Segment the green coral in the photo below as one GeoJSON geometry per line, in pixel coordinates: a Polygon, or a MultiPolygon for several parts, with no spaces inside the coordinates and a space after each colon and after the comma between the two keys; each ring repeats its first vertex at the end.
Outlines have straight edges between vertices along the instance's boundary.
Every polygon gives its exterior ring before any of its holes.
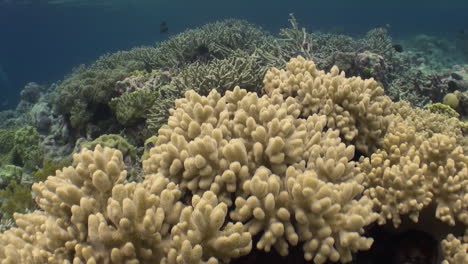
{"type": "Polygon", "coordinates": [[[79,100],[77,100],[77,101],[72,107],[70,111],[70,123],[72,127],[78,128],[83,127],[90,121],[91,117],[91,113],[88,112],[86,103],[79,100]]]}
{"type": "Polygon", "coordinates": [[[459,116],[458,112],[448,105],[446,104],[439,103],[435,103],[428,106],[428,110],[433,113],[436,113],[441,114],[450,118],[459,118],[460,114],[459,116]]]}
{"type": "Polygon", "coordinates": [[[42,153],[40,149],[40,138],[39,134],[35,128],[31,126],[26,126],[16,130],[0,130],[0,166],[11,165],[15,165],[24,167],[27,169],[34,169],[38,165],[39,165],[42,159],[42,153]]]}
{"type": "Polygon", "coordinates": [[[13,181],[17,182],[21,182],[22,177],[23,173],[23,168],[12,165],[5,165],[0,167],[0,189],[2,189],[9,185],[13,181]]]}
{"type": "Polygon", "coordinates": [[[0,190],[0,212],[2,213],[1,218],[3,219],[12,218],[14,213],[25,213],[30,209],[34,208],[35,204],[32,195],[31,190],[31,186],[27,185],[20,185],[14,181],[4,190],[0,190]]]}
{"type": "MultiPolygon", "coordinates": [[[[459,119],[460,118],[460,114],[454,109],[449,105],[440,103],[436,103],[431,105],[430,106],[429,104],[428,109],[430,112],[440,114],[449,118],[455,118],[459,119]]],[[[458,124],[464,136],[468,133],[468,122],[464,121],[459,121],[458,124]]]]}
{"type": "Polygon", "coordinates": [[[164,94],[164,96],[159,97],[153,105],[149,110],[148,117],[146,121],[146,125],[149,130],[153,133],[158,131],[161,126],[166,123],[170,113],[170,109],[174,107],[175,103],[175,100],[181,97],[182,91],[173,85],[167,85],[160,88],[161,94],[164,94]]]}
{"type": "Polygon", "coordinates": [[[468,135],[468,122],[464,121],[460,121],[460,127],[465,137],[466,136],[468,135]]]}
{"type": "Polygon", "coordinates": [[[144,89],[140,89],[130,93],[126,93],[118,98],[114,98],[111,102],[110,105],[118,121],[123,125],[132,125],[146,119],[150,108],[153,106],[157,99],[155,92],[150,89],[146,88],[144,89]]]}
{"type": "Polygon", "coordinates": [[[40,147],[40,138],[39,134],[35,128],[31,126],[27,126],[17,130],[14,137],[15,147],[15,158],[18,164],[28,169],[33,169],[37,167],[41,163],[42,159],[42,153],[40,147]]]}
{"type": "Polygon", "coordinates": [[[63,168],[71,165],[71,161],[68,159],[66,159],[62,161],[57,161],[59,162],[49,159],[45,159],[43,165],[43,167],[34,173],[33,176],[35,180],[35,182],[39,182],[44,181],[46,180],[48,176],[56,174],[56,170],[59,170],[63,168]]]}
{"type": "Polygon", "coordinates": [[[122,81],[117,82],[117,86],[123,94],[119,97],[114,98],[110,103],[110,106],[120,124],[127,126],[137,124],[140,122],[146,120],[151,108],[164,98],[174,100],[182,95],[173,86],[169,85],[172,79],[172,73],[168,71],[158,71],[154,70],[150,73],[138,71],[134,72],[132,76],[126,78],[122,81]]]}
{"type": "Polygon", "coordinates": [[[116,88],[116,82],[124,79],[136,71],[149,71],[156,65],[152,62],[155,58],[155,48],[151,47],[145,48],[136,48],[129,51],[118,52],[111,55],[105,55],[101,57],[93,64],[87,67],[82,66],[77,69],[62,82],[59,86],[53,97],[54,104],[61,113],[70,117],[72,126],[78,129],[82,128],[100,111],[95,111],[100,107],[107,106],[112,98],[118,96],[118,92],[116,88]],[[87,118],[81,118],[82,113],[87,118]]]}
{"type": "Polygon", "coordinates": [[[131,157],[135,161],[137,157],[137,151],[135,147],[129,143],[126,139],[119,135],[113,134],[107,134],[102,136],[90,142],[86,142],[81,145],[82,148],[93,149],[98,145],[105,147],[114,148],[120,150],[125,157],[131,157]]]}
{"type": "Polygon", "coordinates": [[[0,130],[0,165],[11,164],[13,161],[14,147],[14,143],[15,131],[13,130],[0,130]]]}

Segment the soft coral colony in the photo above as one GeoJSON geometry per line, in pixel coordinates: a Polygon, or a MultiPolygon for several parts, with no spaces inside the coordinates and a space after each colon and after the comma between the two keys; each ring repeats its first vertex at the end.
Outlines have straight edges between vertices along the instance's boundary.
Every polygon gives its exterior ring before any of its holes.
{"type": "Polygon", "coordinates": [[[125,181],[127,174],[120,151],[99,146],[92,150],[84,149],[74,156],[73,166],[59,170],[45,181],[33,185],[39,210],[29,214],[15,214],[16,226],[0,235],[0,263],[165,263],[169,264],[224,263],[248,254],[255,248],[265,251],[275,250],[282,255],[288,255],[292,247],[302,245],[305,259],[315,263],[336,262],[350,262],[355,252],[369,249],[374,241],[365,235],[365,228],[374,223],[383,224],[390,221],[396,227],[400,226],[402,216],[407,215],[414,221],[427,221],[418,216],[424,208],[434,205],[433,216],[447,225],[461,224],[465,226],[465,237],[458,238],[450,234],[440,243],[446,264],[468,263],[468,157],[455,137],[440,133],[429,133],[417,124],[414,110],[405,104],[392,102],[374,79],[348,78],[335,66],[328,73],[317,70],[313,62],[300,57],[291,59],[285,70],[272,69],[265,74],[263,97],[237,87],[223,95],[214,90],[204,97],[191,90],[185,93],[185,98],[177,99],[166,125],[159,130],[157,143],[143,162],[145,180],[139,183],[125,181]]]}

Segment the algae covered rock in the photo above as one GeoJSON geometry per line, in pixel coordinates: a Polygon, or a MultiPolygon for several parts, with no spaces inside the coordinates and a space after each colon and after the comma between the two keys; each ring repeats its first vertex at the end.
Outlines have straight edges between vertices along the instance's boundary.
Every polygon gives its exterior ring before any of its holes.
{"type": "Polygon", "coordinates": [[[0,165],[9,164],[11,164],[13,159],[14,139],[15,135],[15,131],[13,130],[0,130],[0,165]]]}
{"type": "Polygon", "coordinates": [[[20,129],[15,132],[14,140],[15,144],[15,159],[17,159],[18,163],[26,168],[31,169],[36,168],[40,163],[42,159],[42,153],[40,149],[40,135],[34,127],[30,126],[27,126],[20,129]]]}
{"type": "Polygon", "coordinates": [[[45,159],[42,168],[35,172],[33,175],[35,182],[45,181],[46,180],[48,176],[54,175],[56,171],[71,165],[71,160],[69,159],[65,159],[61,161],[56,161],[49,159],[45,159]]]}
{"type": "Polygon", "coordinates": [[[100,146],[107,147],[117,149],[121,151],[124,157],[129,157],[133,160],[136,160],[137,155],[135,147],[129,143],[126,139],[119,135],[111,134],[102,135],[102,136],[90,142],[85,142],[81,144],[81,148],[94,149],[98,145],[102,145],[100,146]]]}
{"type": "Polygon", "coordinates": [[[35,128],[31,126],[26,126],[17,130],[0,130],[0,165],[4,165],[13,164],[19,166],[23,166],[27,169],[33,169],[40,164],[42,157],[42,153],[40,149],[40,138],[39,134],[35,128]]]}
{"type": "Polygon", "coordinates": [[[12,165],[5,165],[1,167],[0,168],[0,189],[4,189],[7,186],[13,181],[20,182],[23,174],[23,168],[12,165]]]}

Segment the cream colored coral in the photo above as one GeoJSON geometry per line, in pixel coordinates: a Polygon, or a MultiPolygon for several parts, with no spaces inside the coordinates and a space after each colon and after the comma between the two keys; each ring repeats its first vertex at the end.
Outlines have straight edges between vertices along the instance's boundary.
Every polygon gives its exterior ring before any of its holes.
{"type": "Polygon", "coordinates": [[[282,96],[296,98],[301,105],[301,116],[306,117],[315,113],[327,116],[327,126],[339,130],[341,135],[348,143],[353,142],[358,150],[366,153],[370,153],[379,147],[381,139],[385,133],[391,113],[391,100],[384,95],[384,91],[374,79],[364,80],[358,77],[345,78],[345,73],[335,66],[327,73],[317,70],[316,66],[312,61],[308,61],[300,56],[292,59],[284,70],[273,69],[266,74],[264,80],[264,89],[269,94],[278,91],[282,96]]]}
{"type": "Polygon", "coordinates": [[[428,138],[423,134],[416,133],[414,128],[408,122],[404,122],[400,119],[395,119],[384,139],[383,147],[369,158],[363,159],[360,166],[367,176],[365,184],[366,188],[365,194],[373,200],[381,216],[379,222],[382,224],[391,219],[396,228],[401,224],[401,215],[408,215],[413,221],[418,222],[420,211],[433,201],[437,207],[435,214],[437,218],[450,225],[454,225],[457,220],[468,226],[468,206],[467,202],[468,180],[468,156],[464,155],[461,146],[457,146],[455,138],[440,134],[434,134],[428,138]]]}
{"type": "Polygon", "coordinates": [[[443,240],[441,244],[441,249],[445,259],[441,264],[461,264],[468,263],[468,229],[466,229],[463,238],[456,238],[453,234],[449,234],[446,239],[443,240]]]}
{"type": "Polygon", "coordinates": [[[295,229],[300,241],[306,242],[303,246],[306,260],[314,260],[314,263],[324,263],[328,259],[335,262],[340,261],[344,263],[352,261],[352,252],[369,249],[374,241],[361,235],[365,232],[363,228],[376,220],[377,214],[372,212],[372,201],[365,197],[355,199],[361,195],[363,188],[357,181],[335,184],[321,180],[315,171],[311,170],[302,171],[290,167],[286,174],[288,192],[291,196],[292,212],[296,221],[295,229]]]}
{"type": "Polygon", "coordinates": [[[245,255],[250,252],[252,245],[251,233],[245,231],[244,227],[240,222],[224,224],[228,211],[227,205],[219,202],[214,192],[206,191],[202,197],[195,195],[192,199],[192,206],[184,208],[179,223],[173,227],[171,234],[171,244],[167,256],[162,262],[164,264],[184,264],[186,263],[199,264],[203,263],[216,264],[221,260],[227,264],[231,258],[236,258],[245,255]]]}
{"type": "Polygon", "coordinates": [[[379,224],[384,224],[388,220],[392,220],[395,227],[398,227],[401,223],[401,215],[407,215],[416,222],[418,221],[419,213],[424,207],[430,204],[433,195],[430,191],[430,186],[426,183],[425,174],[427,167],[420,158],[418,146],[423,139],[419,136],[415,135],[415,131],[406,125],[401,123],[394,123],[390,129],[383,143],[383,150],[379,150],[370,157],[361,161],[360,166],[367,176],[365,184],[366,187],[365,194],[373,200],[380,215],[379,224]]]}
{"type": "MultiPolygon", "coordinates": [[[[299,162],[302,158],[303,145],[305,138],[305,127],[296,121],[299,111],[294,99],[284,100],[279,94],[272,99],[277,101],[272,104],[269,98],[260,98],[254,93],[247,94],[245,90],[236,87],[233,91],[228,91],[223,98],[215,91],[211,92],[208,97],[201,97],[193,91],[187,92],[186,98],[176,101],[176,108],[169,120],[168,126],[160,130],[159,145],[150,151],[150,157],[142,163],[146,173],[161,172],[180,184],[181,188],[200,195],[207,190],[211,190],[221,197],[227,197],[229,193],[238,192],[238,185],[251,176],[253,170],[263,164],[269,165],[275,173],[284,173],[286,168],[285,163],[299,162]]],[[[222,198],[224,202],[230,205],[232,201],[222,198]]]]}
{"type": "Polygon", "coordinates": [[[243,185],[243,190],[248,198],[238,197],[235,202],[236,208],[230,215],[233,220],[245,222],[246,229],[254,236],[263,231],[256,248],[269,252],[273,246],[280,254],[284,256],[288,255],[289,244],[296,246],[299,240],[291,221],[289,195],[284,186],[284,180],[264,167],[259,167],[251,179],[246,181],[243,185]]]}
{"type": "Polygon", "coordinates": [[[468,153],[468,136],[465,136],[460,125],[460,120],[456,118],[449,118],[445,115],[431,112],[431,111],[424,109],[413,108],[405,101],[401,102],[395,103],[393,108],[395,113],[402,117],[414,126],[416,132],[426,137],[429,137],[436,133],[442,134],[456,138],[458,145],[462,146],[465,154],[468,153]]]}
{"type": "MultiPolygon", "coordinates": [[[[361,185],[362,177],[354,161],[354,147],[342,143],[337,130],[324,131],[327,124],[326,116],[314,115],[304,119],[300,118],[301,106],[295,98],[285,98],[276,90],[271,95],[260,97],[237,87],[232,91],[228,91],[223,98],[214,90],[206,97],[201,97],[192,91],[187,92],[185,99],[178,100],[167,127],[160,130],[159,145],[150,151],[150,156],[144,163],[145,173],[161,173],[178,182],[183,191],[188,191],[201,197],[207,190],[216,195],[220,202],[230,206],[234,203],[235,209],[230,215],[233,221],[241,221],[252,236],[259,234],[260,238],[256,245],[258,249],[269,251],[274,247],[281,255],[287,255],[289,246],[303,241],[308,243],[306,259],[315,258],[315,263],[322,263],[328,259],[350,261],[352,252],[369,248],[372,240],[362,237],[363,227],[376,219],[376,215],[370,212],[372,204],[367,198],[358,199],[363,190],[361,185]],[[297,192],[293,192],[293,178],[287,176],[287,172],[294,168],[308,175],[317,174],[322,183],[333,182],[331,189],[335,196],[330,197],[329,204],[332,209],[327,217],[321,216],[322,210],[311,214],[307,208],[317,198],[300,196],[297,192]],[[305,210],[310,219],[321,218],[334,221],[330,233],[323,232],[311,238],[310,234],[328,229],[325,219],[314,224],[294,223],[298,219],[303,219],[301,210],[305,210]],[[318,250],[310,248],[311,243],[318,243],[325,248],[318,250]],[[354,225],[345,223],[342,219],[353,219],[354,225]],[[335,253],[328,252],[326,247],[337,248],[335,253]],[[238,197],[231,201],[232,194],[238,197]]],[[[172,262],[177,262],[184,258],[180,252],[183,247],[181,241],[173,250],[172,262]]],[[[196,250],[193,242],[183,242],[194,256],[196,250]]]]}
{"type": "Polygon", "coordinates": [[[172,217],[170,211],[174,214],[180,214],[182,208],[179,204],[180,192],[176,186],[155,176],[154,176],[148,191],[143,184],[125,184],[126,173],[120,151],[98,147],[93,151],[84,150],[74,156],[74,167],[65,168],[54,176],[42,183],[34,184],[33,189],[37,195],[37,203],[44,211],[26,215],[15,215],[18,228],[6,232],[0,236],[0,243],[15,243],[15,247],[10,246],[0,249],[0,263],[9,263],[14,259],[15,263],[141,263],[145,261],[158,261],[163,257],[164,249],[162,240],[168,238],[171,218],[178,219],[178,215],[172,217]],[[164,198],[176,197],[172,200],[164,198]]]}

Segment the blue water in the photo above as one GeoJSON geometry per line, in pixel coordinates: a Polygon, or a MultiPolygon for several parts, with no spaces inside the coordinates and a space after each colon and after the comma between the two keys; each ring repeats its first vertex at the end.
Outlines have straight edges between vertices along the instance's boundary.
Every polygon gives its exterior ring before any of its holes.
{"type": "Polygon", "coordinates": [[[75,4],[49,5],[46,0],[31,0],[32,4],[19,4],[14,0],[0,0],[0,31],[0,110],[13,106],[17,103],[20,91],[27,82],[34,81],[45,85],[60,80],[76,66],[83,63],[90,63],[102,54],[141,45],[147,45],[167,39],[168,35],[160,35],[159,30],[160,21],[168,21],[170,35],[176,34],[186,29],[224,18],[237,18],[246,19],[274,33],[280,28],[288,26],[288,13],[294,13],[299,22],[309,30],[329,30],[338,28],[349,34],[362,34],[374,27],[388,24],[392,26],[390,32],[393,37],[402,37],[414,34],[423,33],[451,38],[460,30],[468,28],[468,0],[431,1],[411,0],[373,1],[366,0],[360,1],[343,0],[327,1],[305,0],[288,1],[284,0],[235,0],[231,1],[215,0],[102,0],[109,6],[78,6],[79,3],[94,2],[90,1],[71,0],[75,4]]]}

